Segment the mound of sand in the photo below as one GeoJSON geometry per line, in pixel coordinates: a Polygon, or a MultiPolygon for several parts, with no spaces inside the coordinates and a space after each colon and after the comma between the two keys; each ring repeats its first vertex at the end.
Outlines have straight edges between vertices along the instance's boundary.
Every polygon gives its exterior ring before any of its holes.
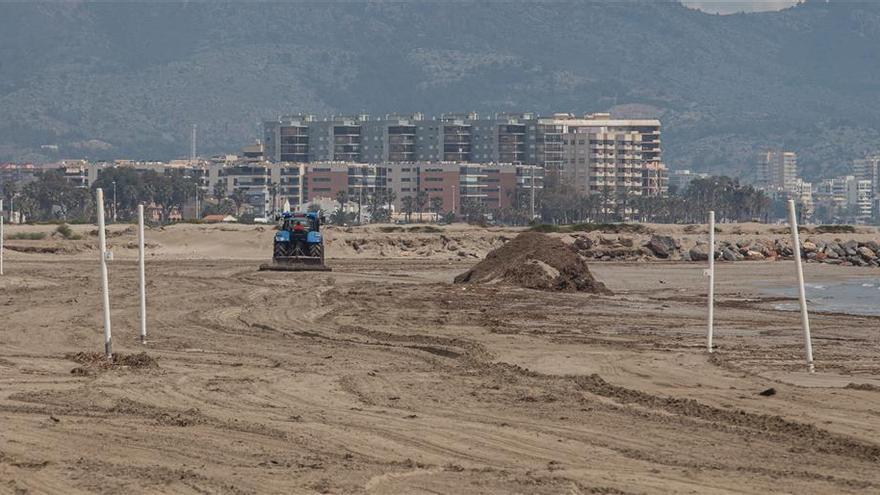
{"type": "MultiPolygon", "coordinates": [[[[103,370],[122,367],[133,368],[157,368],[158,364],[155,359],[144,352],[127,355],[129,354],[114,353],[112,356],[112,361],[108,361],[103,353],[97,352],[78,352],[65,355],[65,358],[71,360],[88,368],[103,370]]],[[[71,372],[74,374],[85,374],[81,368],[76,368],[71,372]]]]}
{"type": "Polygon", "coordinates": [[[532,289],[573,292],[578,291],[605,294],[611,294],[605,285],[593,278],[588,267],[582,258],[559,239],[538,232],[524,232],[504,245],[488,253],[485,259],[468,271],[456,277],[454,283],[507,283],[532,289]]]}

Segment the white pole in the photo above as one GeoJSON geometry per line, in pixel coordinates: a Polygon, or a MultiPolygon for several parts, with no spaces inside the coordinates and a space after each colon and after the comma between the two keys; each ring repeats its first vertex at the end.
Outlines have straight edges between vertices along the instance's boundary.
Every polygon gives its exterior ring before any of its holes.
{"type": "Polygon", "coordinates": [[[140,337],[141,343],[146,343],[146,308],[145,285],[145,269],[144,226],[144,204],[138,204],[138,236],[139,258],[139,277],[140,299],[140,314],[141,320],[140,337]]]}
{"type": "Polygon", "coordinates": [[[794,200],[789,200],[789,220],[792,236],[792,240],[793,244],[792,249],[794,253],[795,259],[798,283],[802,325],[804,333],[806,357],[809,373],[815,372],[813,360],[811,339],[804,281],[801,256],[801,251],[797,221],[796,208],[794,200]]]}
{"type": "Polygon", "coordinates": [[[0,275],[3,275],[3,246],[4,229],[3,206],[3,201],[4,200],[0,199],[0,275]]]}
{"type": "Polygon", "coordinates": [[[100,254],[101,260],[100,266],[101,270],[103,306],[104,332],[104,339],[105,355],[108,360],[112,358],[111,331],[108,276],[107,263],[109,254],[106,248],[105,223],[104,212],[104,196],[101,188],[97,188],[96,193],[99,241],[100,254]]]}
{"type": "Polygon", "coordinates": [[[707,348],[709,353],[713,353],[714,311],[714,280],[715,276],[714,267],[715,243],[715,211],[709,211],[709,239],[708,262],[708,276],[709,280],[708,299],[708,317],[707,340],[707,348]]]}

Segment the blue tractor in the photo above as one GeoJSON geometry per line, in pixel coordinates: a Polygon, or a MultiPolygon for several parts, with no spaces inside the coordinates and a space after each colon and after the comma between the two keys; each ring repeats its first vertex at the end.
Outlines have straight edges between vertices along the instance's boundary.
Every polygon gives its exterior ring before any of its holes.
{"type": "Polygon", "coordinates": [[[273,261],[271,265],[261,265],[260,270],[301,271],[331,271],[324,263],[324,247],[322,235],[320,231],[322,220],[321,216],[317,212],[301,213],[284,212],[277,218],[280,222],[279,230],[275,233],[273,247],[273,261]]]}

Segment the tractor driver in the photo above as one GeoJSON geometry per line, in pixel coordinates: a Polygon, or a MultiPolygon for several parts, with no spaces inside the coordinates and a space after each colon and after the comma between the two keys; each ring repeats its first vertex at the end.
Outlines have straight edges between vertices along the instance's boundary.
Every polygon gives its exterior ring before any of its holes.
{"type": "Polygon", "coordinates": [[[293,230],[295,232],[302,232],[305,230],[303,224],[302,226],[301,222],[297,220],[294,225],[293,230]]]}

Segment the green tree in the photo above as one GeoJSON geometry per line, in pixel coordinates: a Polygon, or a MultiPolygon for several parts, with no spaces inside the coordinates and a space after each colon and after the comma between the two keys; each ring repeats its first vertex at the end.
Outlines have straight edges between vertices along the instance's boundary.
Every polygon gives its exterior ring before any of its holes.
{"type": "Polygon", "coordinates": [[[349,197],[347,191],[341,190],[336,193],[336,201],[339,203],[340,207],[344,209],[345,205],[349,202],[349,197]]]}
{"type": "Polygon", "coordinates": [[[443,206],[443,201],[442,197],[435,196],[430,199],[430,209],[435,215],[436,219],[439,223],[442,212],[443,206]]]}
{"type": "Polygon", "coordinates": [[[390,211],[386,207],[387,203],[386,199],[387,195],[386,191],[378,189],[370,194],[367,199],[367,207],[370,213],[371,218],[371,222],[384,222],[389,220],[390,216],[390,211]]]}
{"type": "Polygon", "coordinates": [[[417,192],[415,199],[415,204],[419,217],[419,223],[423,222],[422,221],[422,215],[428,203],[428,195],[426,191],[422,190],[417,192]]]}
{"type": "Polygon", "coordinates": [[[391,218],[391,214],[393,210],[393,204],[397,197],[396,193],[390,189],[384,189],[382,194],[387,208],[388,216],[388,220],[392,219],[391,218]]]}
{"type": "Polygon", "coordinates": [[[69,215],[84,211],[88,205],[88,189],[85,195],[76,187],[69,183],[65,177],[63,170],[57,169],[41,172],[37,177],[35,181],[26,185],[22,191],[23,200],[28,207],[32,207],[32,211],[27,212],[32,220],[41,220],[56,219],[67,220],[69,215]]]}
{"type": "Polygon", "coordinates": [[[14,200],[18,192],[18,183],[8,180],[3,182],[2,189],[2,196],[1,196],[4,200],[4,206],[5,210],[9,212],[8,220],[12,221],[12,213],[11,208],[14,207],[14,200]]]}
{"type": "Polygon", "coordinates": [[[247,194],[245,189],[241,188],[235,188],[230,198],[234,202],[235,206],[236,215],[241,215],[242,207],[248,200],[247,194]]]}
{"type": "Polygon", "coordinates": [[[411,220],[411,217],[415,207],[414,202],[414,198],[408,195],[401,199],[402,210],[404,214],[405,222],[410,224],[411,220]]]}
{"type": "Polygon", "coordinates": [[[219,202],[226,197],[226,185],[224,180],[220,180],[214,183],[212,192],[215,200],[219,202]]]}

